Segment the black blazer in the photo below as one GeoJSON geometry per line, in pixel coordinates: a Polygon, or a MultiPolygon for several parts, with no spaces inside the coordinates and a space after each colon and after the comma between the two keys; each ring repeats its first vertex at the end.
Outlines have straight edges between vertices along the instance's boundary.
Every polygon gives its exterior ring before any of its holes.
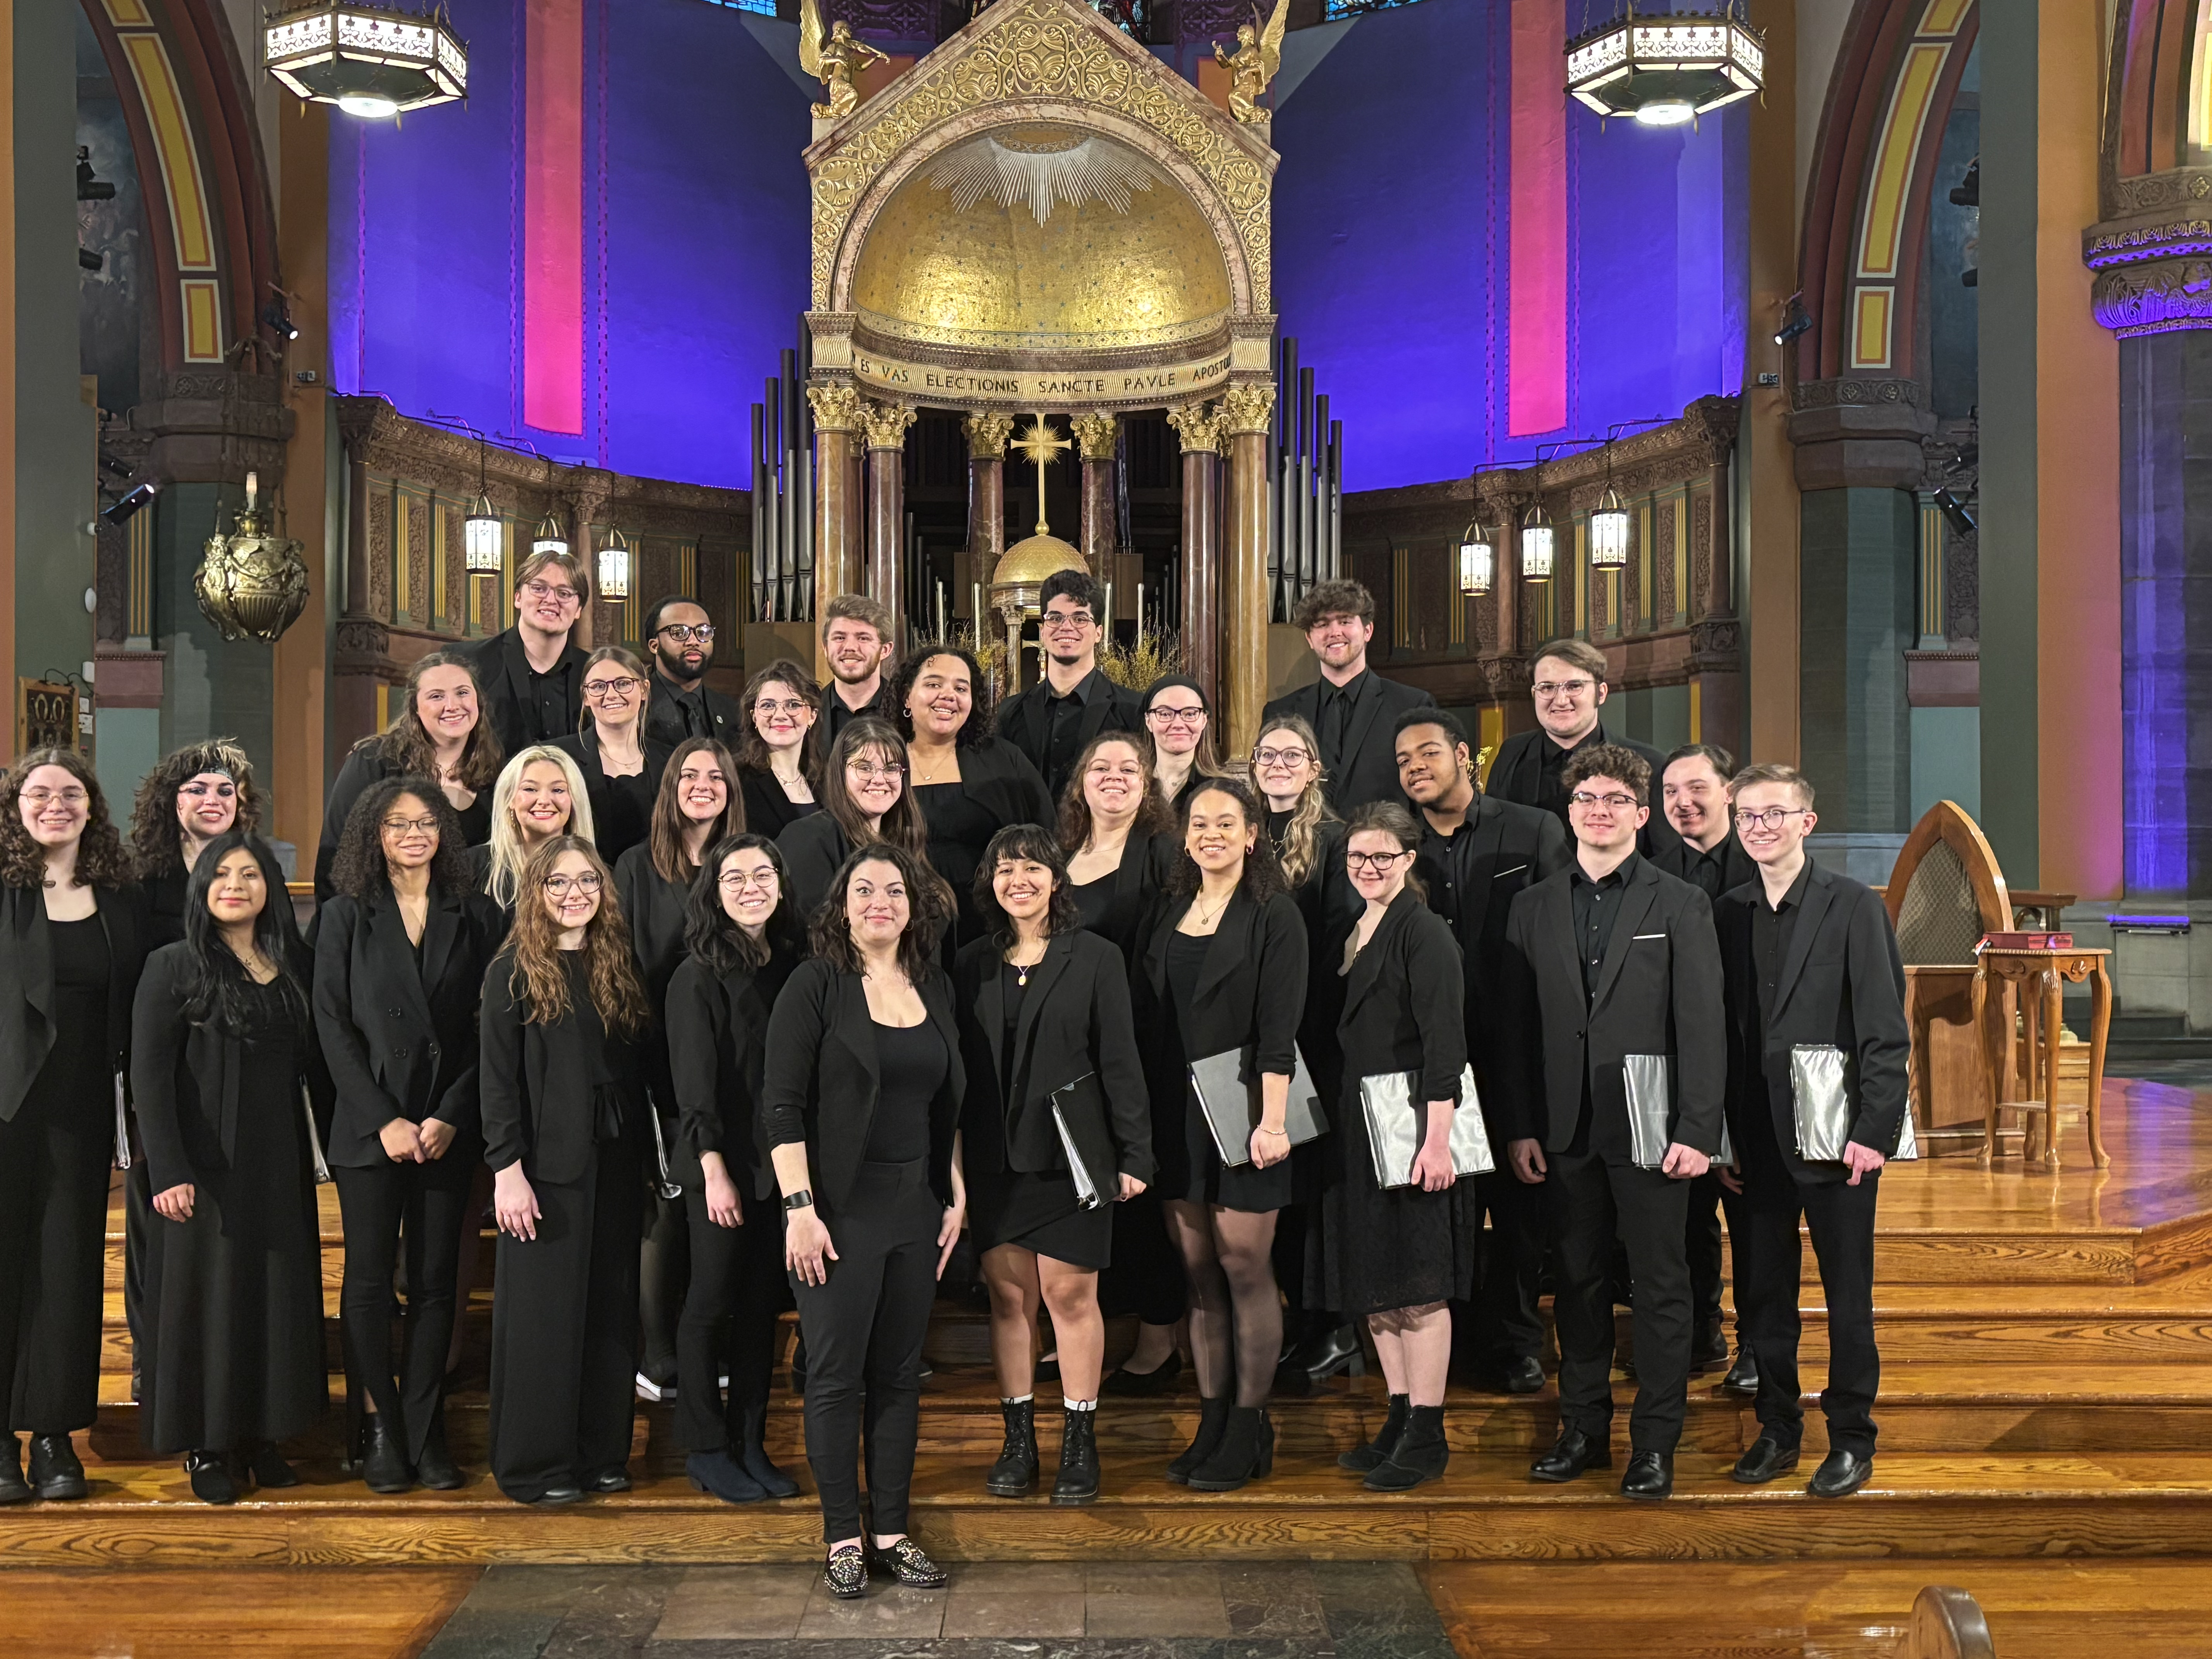
{"type": "Polygon", "coordinates": [[[622,1096],[623,1133],[632,1135],[641,1097],[640,1068],[634,1044],[606,1031],[593,1009],[572,1006],[568,1017],[555,1024],[525,1021],[529,1005],[517,998],[512,981],[512,953],[503,949],[486,971],[480,1020],[480,1098],[486,1163],[495,1173],[520,1161],[531,1182],[578,1182],[590,1168],[598,1141],[598,1092],[594,1079],[603,1065],[622,1096]]]}
{"type": "MultiPolygon", "coordinates": [[[[860,976],[818,957],[802,963],[787,981],[770,1016],[760,1108],[769,1146],[805,1142],[815,1188],[832,1221],[850,1194],[863,1160],[877,1103],[878,1082],[873,1029],[860,976]]],[[[930,1109],[929,1181],[941,1203],[952,1201],[951,1169],[965,1084],[951,981],[933,966],[915,983],[930,1021],[947,1048],[948,1070],[930,1109]]]]}
{"type": "MultiPolygon", "coordinates": [[[[41,887],[0,887],[0,1121],[12,1121],[55,1042],[52,1017],[55,987],[52,942],[41,887]]],[[[110,955],[108,1050],[112,1070],[124,1070],[132,1045],[134,1002],[147,956],[149,921],[144,894],[136,884],[94,889],[95,914],[103,925],[110,955]]]]}
{"type": "Polygon", "coordinates": [[[1710,1155],[1718,1151],[1727,1072],[1721,965],[1709,902],[1700,890],[1638,859],[1620,902],[1594,998],[1588,995],[1576,946],[1569,870],[1526,889],[1514,900],[1508,917],[1506,965],[1512,981],[1505,1030],[1523,1034],[1508,1050],[1518,1069],[1499,1103],[1517,1121],[1510,1139],[1534,1138],[1558,1152],[1573,1141],[1586,1084],[1593,1103],[1592,1151],[1626,1146],[1625,1054],[1671,1054],[1675,1061],[1671,1139],[1710,1155]],[[1545,1112],[1537,1109],[1539,1077],[1545,1112]]]}
{"type": "MultiPolygon", "coordinates": [[[[1000,704],[996,717],[996,735],[1013,744],[1031,764],[1049,793],[1048,800],[1056,800],[1067,779],[1052,777],[1048,763],[1050,684],[1041,680],[1000,704]]],[[[1083,710],[1078,730],[1075,753],[1103,731],[1139,732],[1142,728],[1139,694],[1115,684],[1099,670],[1092,671],[1100,678],[1083,710]]],[[[1037,822],[1051,823],[1049,805],[1047,816],[1037,822]]]]}
{"type": "Polygon", "coordinates": [[[1341,1097],[1346,1115],[1357,1112],[1360,1079],[1390,1073],[1419,1073],[1419,1098],[1424,1101],[1458,1100],[1462,1071],[1468,1060],[1460,953],[1449,927],[1408,889],[1395,899],[1346,975],[1334,1039],[1341,1067],[1341,1097]]]}
{"type": "Polygon", "coordinates": [[[1908,1088],[1910,1033],[1904,1010],[1905,979],[1899,951],[1883,901],[1864,884],[1813,864],[1776,983],[1772,1020],[1759,1044],[1758,984],[1752,942],[1753,907],[1766,902],[1762,884],[1756,880],[1725,893],[1714,907],[1725,978],[1728,1035],[1728,1105],[1739,1149],[1747,1143],[1745,1114],[1766,1109],[1784,1164],[1799,1182],[1814,1184],[1844,1181],[1848,1172],[1841,1163],[1806,1163],[1796,1152],[1790,1050],[1797,1044],[1833,1044],[1852,1061],[1845,1073],[1856,1107],[1850,1139],[1889,1155],[1901,1137],[1908,1088]]]}
{"type": "MultiPolygon", "coordinates": [[[[376,781],[401,775],[400,765],[385,757],[380,743],[371,740],[356,745],[347,756],[327,797],[313,871],[314,892],[319,906],[337,894],[329,877],[346,822],[362,794],[376,781]]],[[[489,786],[478,792],[468,810],[457,811],[465,847],[473,848],[489,843],[493,789],[489,786]]]]}
{"type": "Polygon", "coordinates": [[[322,907],[314,951],[313,1006],[322,1048],[337,1093],[326,1154],[332,1165],[374,1168],[386,1162],[379,1132],[396,1116],[418,1122],[433,1116],[452,1125],[465,1142],[478,1136],[478,1007],[486,971],[504,938],[506,925],[495,904],[480,891],[453,897],[434,894],[428,907],[419,969],[398,907],[387,889],[364,902],[340,894],[322,907]]]}
{"type": "MultiPolygon", "coordinates": [[[[647,738],[670,749],[693,735],[686,731],[684,720],[675,702],[675,689],[663,678],[657,665],[649,669],[651,696],[647,705],[647,738]]],[[[707,733],[733,750],[744,727],[738,702],[702,683],[698,690],[712,729],[707,733]]]]}
{"type": "MultiPolygon", "coordinates": [[[[1552,740],[1540,727],[1511,734],[1502,740],[1484,784],[1486,793],[1507,802],[1535,806],[1538,801],[1545,745],[1552,740]]],[[[1623,746],[1644,759],[1651,769],[1649,788],[1651,811],[1638,836],[1638,852],[1647,858],[1660,858],[1680,837],[1659,806],[1664,758],[1659,750],[1638,740],[1608,732],[1601,720],[1595,741],[1623,746]]],[[[1563,808],[1559,816],[1564,827],[1567,823],[1563,808]]]]}
{"type": "MultiPolygon", "coordinates": [[[[1434,698],[1426,690],[1385,678],[1370,668],[1345,732],[1344,751],[1335,773],[1324,781],[1328,802],[1341,814],[1358,805],[1378,800],[1403,801],[1395,753],[1395,721],[1401,713],[1412,708],[1434,706],[1434,698]]],[[[1284,714],[1300,715],[1316,732],[1320,732],[1322,681],[1318,680],[1264,705],[1263,720],[1284,714]]]]}
{"type": "Polygon", "coordinates": [[[718,976],[698,957],[686,957],[676,970],[667,990],[665,1022],[679,1130],[671,1155],[673,1173],[695,1190],[703,1185],[702,1153],[719,1152],[739,1188],[759,1200],[775,1197],[776,1185],[759,1103],[762,1099],[768,1027],[772,1009],[796,962],[778,952],[758,972],[740,968],[718,976]]]}
{"type": "Polygon", "coordinates": [[[975,939],[959,952],[952,977],[969,1085],[962,1111],[963,1168],[971,1173],[1066,1172],[1068,1167],[1048,1103],[1054,1092],[1087,1074],[1096,1075],[1104,1102],[1104,1121],[1097,1125],[1117,1149],[1120,1171],[1149,1183],[1156,1172],[1143,1067],[1135,1037],[1126,966],[1118,950],[1096,933],[1078,930],[1052,936],[1022,995],[1011,1076],[1006,1071],[1004,985],[1000,952],[990,939],[975,939]]]}
{"type": "MultiPolygon", "coordinates": [[[[185,1018],[184,985],[191,967],[187,948],[181,941],[163,947],[149,957],[136,995],[130,1085],[154,1193],[200,1180],[234,1162],[238,1141],[240,1074],[244,1068],[244,1042],[212,1024],[191,1025],[185,1018]]],[[[301,1070],[319,1125],[331,1120],[331,1079],[311,1031],[301,1037],[301,1070]]],[[[301,945],[289,964],[304,991],[314,964],[301,945]]],[[[278,1109],[298,1111],[298,1097],[289,1084],[278,1109]]]]}
{"type": "Polygon", "coordinates": [[[689,885],[665,881],[652,862],[649,845],[641,843],[629,849],[615,865],[616,889],[627,922],[654,1021],[646,1038],[647,1080],[653,1093],[656,1110],[665,1117],[673,1117],[678,1110],[670,1070],[665,1019],[665,1001],[672,979],[687,955],[684,936],[689,885]]]}
{"type": "Polygon", "coordinates": [[[1090,929],[1113,944],[1123,957],[1133,977],[1141,932],[1182,852],[1173,833],[1155,834],[1133,829],[1126,841],[1121,863],[1109,880],[1112,884],[1106,909],[1090,929]]]}
{"type": "Polygon", "coordinates": [[[784,857],[787,884],[803,919],[811,917],[826,895],[836,873],[854,848],[833,815],[824,809],[794,822],[777,837],[778,848],[784,857]]]}
{"type": "Polygon", "coordinates": [[[792,801],[773,773],[740,766],[738,773],[746,830],[777,841],[785,830],[804,817],[819,812],[819,791],[815,804],[805,805],[792,801]]]}
{"type": "Polygon", "coordinates": [[[648,835],[653,799],[671,757],[672,747],[648,732],[642,746],[644,769],[641,778],[647,799],[642,811],[634,809],[630,801],[618,798],[619,785],[632,782],[631,779],[612,780],[603,769],[596,730],[588,729],[558,738],[551,745],[574,758],[583,777],[594,826],[594,843],[602,858],[611,865],[631,848],[642,843],[648,835]]]}
{"type": "Polygon", "coordinates": [[[176,868],[155,876],[140,878],[139,885],[144,897],[148,925],[146,949],[149,952],[184,938],[184,907],[191,872],[180,865],[176,868]]]}
{"type": "Polygon", "coordinates": [[[1056,825],[1056,812],[1040,769],[1019,746],[1001,738],[988,736],[958,752],[963,791],[996,817],[1000,826],[1032,823],[1050,830],[1056,825]]]}
{"type": "Polygon", "coordinates": [[[574,644],[573,632],[555,666],[570,668],[567,710],[559,729],[535,739],[526,733],[522,714],[530,670],[517,628],[510,628],[477,644],[454,647],[471,657],[477,679],[483,714],[498,736],[505,756],[510,758],[534,741],[553,742],[579,730],[582,708],[582,672],[590,654],[574,644]]]}

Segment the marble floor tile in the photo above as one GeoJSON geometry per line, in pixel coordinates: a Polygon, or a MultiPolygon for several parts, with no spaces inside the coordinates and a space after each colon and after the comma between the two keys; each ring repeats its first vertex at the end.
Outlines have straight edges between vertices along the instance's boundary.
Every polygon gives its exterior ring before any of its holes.
{"type": "Polygon", "coordinates": [[[940,1633],[948,1591],[920,1591],[902,1587],[872,1586],[866,1595],[848,1601],[840,1601],[817,1583],[811,1592],[797,1631],[798,1638],[860,1638],[875,1639],[933,1639],[940,1633]]]}
{"type": "Polygon", "coordinates": [[[969,1589],[956,1580],[945,1604],[942,1632],[944,1638],[1076,1638],[1085,1635],[1085,1601],[1081,1594],[987,1593],[969,1589]]]}
{"type": "Polygon", "coordinates": [[[653,1638],[659,1641],[711,1639],[770,1639],[795,1638],[810,1595],[819,1576],[811,1565],[765,1564],[690,1569],[670,1593],[653,1638]]]}
{"type": "Polygon", "coordinates": [[[1150,1592],[1087,1594],[1085,1605],[1086,1637],[1226,1638],[1230,1633],[1228,1617],[1217,1587],[1211,1595],[1150,1592]]]}

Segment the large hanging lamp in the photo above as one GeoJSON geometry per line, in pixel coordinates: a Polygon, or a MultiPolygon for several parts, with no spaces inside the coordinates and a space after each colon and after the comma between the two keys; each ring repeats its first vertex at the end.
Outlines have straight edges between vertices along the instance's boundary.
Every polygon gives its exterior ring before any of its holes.
{"type": "Polygon", "coordinates": [[[377,119],[464,98],[467,89],[467,50],[441,5],[432,11],[416,14],[383,5],[324,3],[289,8],[270,17],[264,29],[264,64],[280,82],[302,100],[328,103],[361,118],[377,119]]]}
{"type": "Polygon", "coordinates": [[[1615,569],[1624,568],[1629,561],[1630,516],[1625,502],[1609,482],[1589,520],[1589,562],[1594,568],[1615,569]]]}
{"type": "Polygon", "coordinates": [[[1540,502],[1525,515],[1520,530],[1521,576],[1525,582],[1547,582],[1553,574],[1554,557],[1554,529],[1540,502]]]}
{"type": "Polygon", "coordinates": [[[569,552],[570,544],[555,514],[550,511],[542,519],[532,542],[532,556],[548,555],[556,557],[565,557],[569,552]]]}
{"type": "Polygon", "coordinates": [[[610,529],[607,543],[598,552],[596,577],[599,592],[603,599],[615,601],[626,600],[630,594],[631,550],[619,529],[610,529]]]}
{"type": "Polygon", "coordinates": [[[502,523],[489,501],[486,485],[485,445],[479,437],[479,492],[471,505],[465,524],[465,556],[466,570],[472,574],[499,573],[503,566],[504,536],[502,523]]]}
{"type": "Polygon", "coordinates": [[[1650,126],[1679,125],[1764,89],[1764,36],[1750,27],[1740,0],[1727,0],[1722,9],[1709,13],[1638,15],[1633,0],[1626,0],[1623,15],[1567,43],[1567,93],[1602,117],[1624,116],[1650,126]]]}
{"type": "Polygon", "coordinates": [[[1495,550],[1486,530],[1478,522],[1471,522],[1463,532],[1458,550],[1458,572],[1460,592],[1465,597],[1485,597],[1493,590],[1495,567],[1495,550]]]}

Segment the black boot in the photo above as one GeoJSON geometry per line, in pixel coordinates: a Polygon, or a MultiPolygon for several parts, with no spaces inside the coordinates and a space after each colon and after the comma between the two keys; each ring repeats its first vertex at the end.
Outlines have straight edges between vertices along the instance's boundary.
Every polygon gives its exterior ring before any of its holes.
{"type": "Polygon", "coordinates": [[[766,1492],[748,1474],[726,1449],[689,1453],[686,1462],[686,1474],[694,1488],[734,1504],[760,1501],[767,1497],[766,1492]]]}
{"type": "Polygon", "coordinates": [[[750,1478],[770,1498],[785,1498],[797,1495],[799,1486],[772,1462],[764,1448],[766,1401],[764,1397],[748,1402],[743,1409],[738,1443],[731,1451],[750,1478]]]}
{"type": "Polygon", "coordinates": [[[1443,1406],[1411,1407],[1404,1432],[1388,1461],[1368,1474],[1364,1484],[1368,1489],[1379,1492],[1404,1492],[1442,1476],[1448,1466],[1449,1455],[1443,1425],[1443,1406]]]}
{"type": "Polygon", "coordinates": [[[88,1493],[85,1474],[68,1434],[35,1435],[31,1438],[28,1482],[40,1499],[51,1500],[83,1499],[88,1493]]]}
{"type": "Polygon", "coordinates": [[[995,1496],[1023,1497],[1033,1490],[1039,1474],[1039,1460],[1034,1431],[1034,1400],[1027,1399],[1017,1401],[1001,1400],[1005,1436],[1001,1453],[986,1479],[987,1490],[995,1496]]]}
{"type": "Polygon", "coordinates": [[[22,1474],[21,1444],[12,1431],[0,1440],[0,1505],[27,1501],[33,1495],[22,1474]]]}
{"type": "Polygon", "coordinates": [[[1200,1397],[1200,1419],[1195,1436],[1188,1449],[1169,1464],[1164,1475],[1170,1482],[1180,1485],[1187,1484],[1192,1470],[1213,1455],[1220,1442],[1231,1407],[1230,1396],[1210,1399],[1200,1397]]]}
{"type": "Polygon", "coordinates": [[[1340,1455],[1337,1461],[1340,1468],[1364,1474],[1387,1463],[1406,1427],[1410,1397],[1403,1394],[1390,1394],[1386,1417],[1372,1440],[1340,1455]]]}
{"type": "Polygon", "coordinates": [[[1064,1412],[1064,1430],[1059,1468],[1050,1500],[1056,1504],[1080,1504],[1096,1498],[1099,1486],[1099,1470],[1095,1437],[1096,1409],[1064,1412]]]}
{"type": "Polygon", "coordinates": [[[301,1477],[283,1456],[273,1443],[261,1442],[247,1449],[243,1460],[256,1486],[264,1489],[283,1489],[301,1485],[301,1477]]]}
{"type": "Polygon", "coordinates": [[[368,1448],[362,1467],[364,1482],[371,1492],[389,1494],[408,1492],[414,1484],[414,1474],[406,1457],[404,1440],[384,1413],[371,1413],[368,1424],[368,1448]]]}
{"type": "Polygon", "coordinates": [[[422,1485],[432,1490],[459,1490],[466,1483],[447,1449],[444,1418],[444,1408],[442,1400],[434,1410],[416,1472],[422,1485]]]}
{"type": "Polygon", "coordinates": [[[221,1451],[197,1450],[188,1453],[184,1463],[193,1492],[204,1503],[218,1505],[234,1504],[239,1497],[239,1486],[227,1455],[221,1451]]]}
{"type": "Polygon", "coordinates": [[[1253,1479],[1263,1478],[1272,1471],[1273,1431],[1265,1407],[1233,1407],[1229,1412],[1219,1442],[1213,1454],[1191,1471],[1187,1483],[1193,1491],[1224,1492],[1238,1490],[1253,1479]]]}

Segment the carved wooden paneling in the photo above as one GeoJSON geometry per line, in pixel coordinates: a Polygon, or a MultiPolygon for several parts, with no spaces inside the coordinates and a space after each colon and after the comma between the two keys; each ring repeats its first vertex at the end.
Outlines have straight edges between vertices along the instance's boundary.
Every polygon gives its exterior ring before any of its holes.
{"type": "Polygon", "coordinates": [[[371,479],[366,507],[368,547],[362,551],[368,564],[370,615],[383,622],[393,619],[393,534],[392,489],[388,483],[371,479]]]}
{"type": "Polygon", "coordinates": [[[1671,623],[1680,605],[1676,586],[1674,558],[1677,503],[1672,499],[1658,501],[1654,514],[1654,543],[1652,563],[1655,591],[1651,608],[1655,626],[1664,628],[1671,623]]]}
{"type": "Polygon", "coordinates": [[[458,503],[441,505],[444,523],[442,572],[443,582],[441,630],[458,635],[465,632],[467,617],[467,575],[465,567],[465,520],[462,507],[458,503]]]}
{"type": "Polygon", "coordinates": [[[1706,609],[1706,599],[1711,591],[1712,568],[1712,502],[1710,494],[1701,493],[1692,497],[1690,545],[1692,576],[1691,592],[1687,608],[1692,619],[1703,617],[1706,609]]]}
{"type": "Polygon", "coordinates": [[[407,612],[416,627],[428,627],[431,619],[432,568],[431,504],[426,497],[409,495],[405,499],[408,545],[407,577],[407,612]]]}
{"type": "Polygon", "coordinates": [[[1639,507],[1630,512],[1630,534],[1627,564],[1621,572],[1620,585],[1620,600],[1619,629],[1623,635],[1636,631],[1646,615],[1643,597],[1643,572],[1644,556],[1644,514],[1639,507]]]}

